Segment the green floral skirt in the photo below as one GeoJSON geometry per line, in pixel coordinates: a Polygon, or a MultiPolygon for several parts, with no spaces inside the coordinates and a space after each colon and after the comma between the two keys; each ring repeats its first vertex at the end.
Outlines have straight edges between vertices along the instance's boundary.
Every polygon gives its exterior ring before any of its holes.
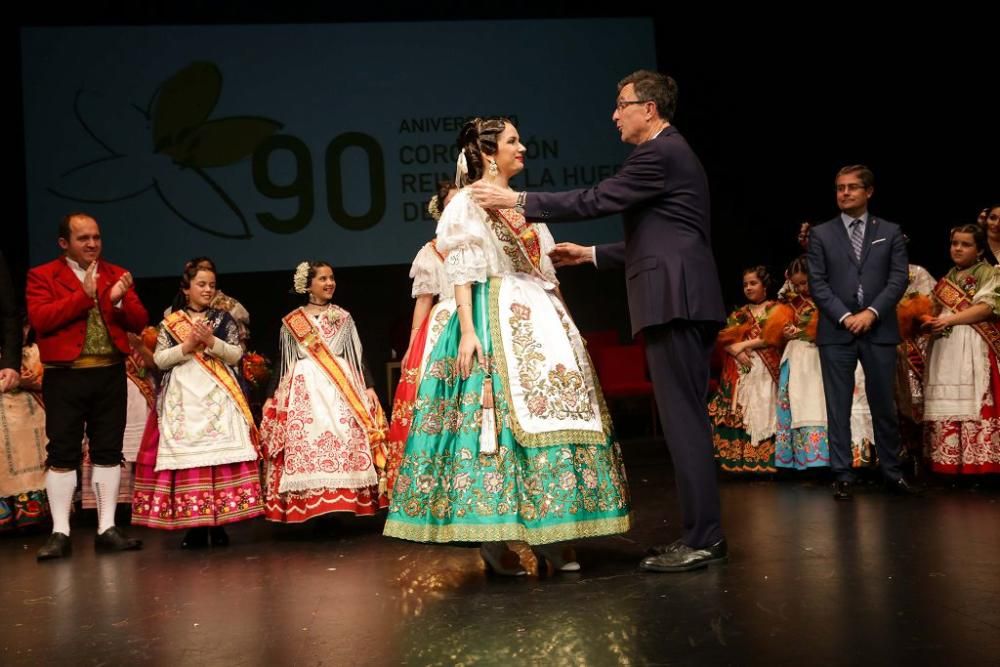
{"type": "MultiPolygon", "coordinates": [[[[609,426],[606,442],[596,446],[569,442],[527,447],[518,442],[510,425],[509,398],[505,385],[507,374],[500,369],[492,374],[498,447],[495,454],[480,454],[484,368],[478,364],[466,381],[458,375],[456,361],[461,334],[457,315],[453,315],[430,355],[419,388],[410,431],[385,527],[385,535],[422,542],[469,542],[517,540],[538,544],[627,532],[630,526],[630,500],[620,449],[609,426]]],[[[474,327],[489,359],[497,329],[489,325],[489,299],[496,299],[501,278],[472,286],[474,327]]],[[[601,398],[603,418],[611,424],[601,398]]]]}

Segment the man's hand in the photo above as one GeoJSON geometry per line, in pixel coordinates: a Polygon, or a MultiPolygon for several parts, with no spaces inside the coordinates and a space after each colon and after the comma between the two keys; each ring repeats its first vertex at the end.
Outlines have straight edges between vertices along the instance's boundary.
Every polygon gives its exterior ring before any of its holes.
{"type": "Polygon", "coordinates": [[[555,267],[558,268],[593,262],[593,252],[591,247],[581,246],[573,243],[563,242],[555,245],[553,249],[548,253],[555,267]]]}
{"type": "Polygon", "coordinates": [[[859,336],[868,332],[875,323],[877,318],[871,310],[866,309],[849,316],[844,320],[844,327],[855,336],[859,336]]]}
{"type": "Polygon", "coordinates": [[[468,187],[475,202],[480,206],[484,208],[495,209],[508,209],[513,208],[517,202],[517,193],[507,188],[500,187],[480,180],[473,183],[468,187]]]}
{"type": "Polygon", "coordinates": [[[0,392],[6,392],[15,389],[19,386],[21,378],[19,373],[13,369],[2,369],[0,372],[0,392]]]}
{"type": "Polygon", "coordinates": [[[134,283],[133,278],[130,272],[124,272],[119,278],[112,287],[110,294],[110,298],[113,305],[117,305],[124,296],[128,289],[130,289],[134,283]]]}
{"type": "Polygon", "coordinates": [[[95,300],[97,297],[97,262],[94,260],[86,270],[83,282],[83,288],[88,297],[95,300]]]}

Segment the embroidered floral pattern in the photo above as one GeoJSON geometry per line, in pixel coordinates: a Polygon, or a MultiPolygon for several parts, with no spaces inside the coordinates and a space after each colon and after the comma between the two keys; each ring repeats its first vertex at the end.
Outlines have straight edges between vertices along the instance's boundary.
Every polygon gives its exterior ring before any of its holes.
{"type": "Polygon", "coordinates": [[[524,392],[529,412],[535,417],[561,420],[572,419],[587,420],[594,417],[594,409],[581,371],[567,369],[562,363],[545,372],[545,357],[542,344],[535,339],[530,318],[531,312],[528,306],[514,302],[511,306],[511,316],[509,320],[512,330],[512,345],[518,371],[517,379],[524,392]]]}

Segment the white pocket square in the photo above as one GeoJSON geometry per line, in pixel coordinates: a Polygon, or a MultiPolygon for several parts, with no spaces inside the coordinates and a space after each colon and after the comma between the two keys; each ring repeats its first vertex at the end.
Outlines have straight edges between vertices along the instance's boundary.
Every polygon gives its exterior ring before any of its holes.
{"type": "Polygon", "coordinates": [[[886,238],[880,238],[875,240],[874,240],[871,245],[875,245],[880,243],[886,241],[886,238]]]}

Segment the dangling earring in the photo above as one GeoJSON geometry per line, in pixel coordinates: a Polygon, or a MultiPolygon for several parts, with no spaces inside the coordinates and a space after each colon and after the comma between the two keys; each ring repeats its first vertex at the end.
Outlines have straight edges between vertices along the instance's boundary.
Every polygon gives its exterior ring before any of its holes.
{"type": "Polygon", "coordinates": [[[492,178],[497,178],[499,171],[496,161],[491,159],[490,164],[488,168],[488,175],[492,178]]]}

